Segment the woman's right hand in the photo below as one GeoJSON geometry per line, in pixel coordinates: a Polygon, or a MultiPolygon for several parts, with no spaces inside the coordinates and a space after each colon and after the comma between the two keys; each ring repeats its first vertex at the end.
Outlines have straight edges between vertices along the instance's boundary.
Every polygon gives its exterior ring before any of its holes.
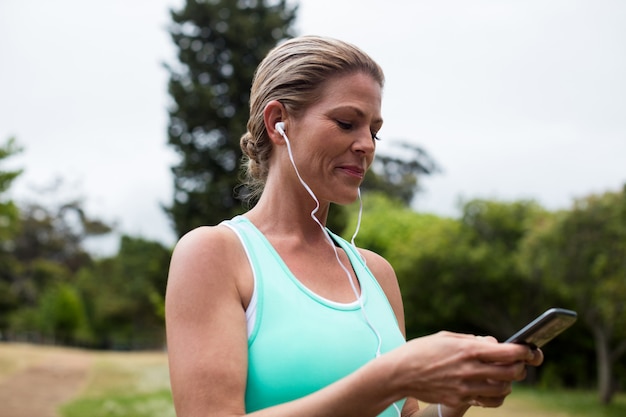
{"type": "Polygon", "coordinates": [[[389,359],[400,360],[400,365],[397,369],[397,381],[404,387],[407,397],[413,397],[428,403],[439,403],[452,407],[460,407],[470,405],[478,405],[486,407],[499,407],[512,389],[512,382],[524,379],[526,375],[525,366],[529,363],[537,365],[542,361],[533,359],[542,353],[521,345],[498,343],[495,338],[445,332],[440,332],[432,335],[411,340],[401,347],[389,353],[389,359]]]}

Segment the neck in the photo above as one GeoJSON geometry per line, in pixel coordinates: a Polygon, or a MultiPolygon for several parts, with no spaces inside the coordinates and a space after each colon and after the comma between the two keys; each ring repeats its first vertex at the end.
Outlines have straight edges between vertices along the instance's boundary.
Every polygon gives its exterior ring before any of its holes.
{"type": "Polygon", "coordinates": [[[303,239],[308,240],[324,236],[319,225],[313,218],[311,213],[315,210],[314,216],[322,226],[326,224],[330,203],[322,201],[317,209],[316,201],[301,187],[290,188],[286,187],[275,187],[268,183],[255,207],[245,215],[265,234],[280,234],[301,235],[303,239]]]}

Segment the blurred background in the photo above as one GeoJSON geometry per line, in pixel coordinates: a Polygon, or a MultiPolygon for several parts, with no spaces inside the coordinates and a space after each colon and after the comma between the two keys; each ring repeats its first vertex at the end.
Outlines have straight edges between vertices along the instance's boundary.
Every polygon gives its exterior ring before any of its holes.
{"type": "MultiPolygon", "coordinates": [[[[247,191],[237,187],[239,140],[248,117],[247,97],[253,70],[269,49],[283,39],[304,34],[328,35],[357,44],[381,64],[387,76],[383,105],[384,120],[376,163],[364,183],[365,220],[357,243],[384,254],[396,268],[405,299],[408,333],[412,337],[443,329],[493,335],[502,339],[548,308],[556,305],[579,311],[579,323],[545,349],[550,360],[529,378],[529,384],[597,391],[598,403],[611,404],[626,382],[626,91],[626,3],[617,0],[581,1],[375,1],[152,0],[92,2],[73,0],[23,2],[7,0],[0,4],[0,340],[118,351],[164,349],[163,302],[170,252],[177,238],[195,226],[216,223],[246,210],[238,197],[247,191]]],[[[330,220],[333,229],[350,236],[355,224],[355,207],[336,208],[330,220]]]]}

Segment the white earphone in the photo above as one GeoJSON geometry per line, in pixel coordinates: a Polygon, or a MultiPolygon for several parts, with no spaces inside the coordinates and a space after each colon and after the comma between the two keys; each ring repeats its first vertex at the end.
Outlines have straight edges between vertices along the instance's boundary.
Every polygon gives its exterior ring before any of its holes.
{"type": "MultiPolygon", "coordinates": [[[[378,342],[376,349],[375,356],[377,357],[381,355],[382,343],[382,337],[370,320],[365,309],[363,298],[359,293],[349,271],[340,258],[336,246],[329,233],[319,220],[315,214],[319,210],[320,206],[319,201],[309,186],[302,178],[295,163],[291,148],[290,142],[285,132],[285,126],[284,122],[277,122],[274,127],[285,140],[290,160],[300,182],[316,203],[316,206],[310,214],[311,218],[316,222],[321,229],[333,250],[337,261],[339,265],[343,270],[347,277],[353,290],[354,294],[360,305],[360,309],[366,323],[375,335],[378,342]]],[[[355,239],[360,226],[363,207],[361,199],[360,188],[358,193],[360,204],[358,219],[356,230],[352,238],[351,244],[356,248],[355,239]]],[[[393,405],[400,417],[401,412],[398,406],[394,403],[393,405]]]]}
{"type": "MultiPolygon", "coordinates": [[[[335,254],[336,260],[345,273],[350,283],[356,297],[359,302],[363,316],[366,322],[378,339],[378,345],[376,351],[376,356],[381,356],[382,338],[367,316],[363,300],[358,291],[349,271],[340,258],[336,246],[329,233],[316,216],[316,214],[320,207],[319,201],[309,186],[302,178],[296,165],[291,148],[290,142],[284,130],[285,126],[284,122],[277,122],[274,127],[285,140],[290,160],[293,167],[300,182],[315,202],[316,206],[310,214],[311,218],[317,223],[326,237],[335,254]]],[[[351,242],[356,249],[355,240],[360,226],[363,207],[362,205],[360,189],[358,193],[360,204],[357,226],[351,242]]]]}

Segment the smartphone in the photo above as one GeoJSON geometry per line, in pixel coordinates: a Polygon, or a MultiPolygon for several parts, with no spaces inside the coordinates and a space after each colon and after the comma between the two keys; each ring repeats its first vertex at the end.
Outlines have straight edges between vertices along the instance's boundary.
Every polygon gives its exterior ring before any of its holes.
{"type": "Polygon", "coordinates": [[[577,319],[577,314],[575,311],[559,308],[551,308],[546,311],[508,339],[503,343],[513,343],[524,344],[534,348],[540,348],[546,344],[573,324],[577,319]]]}

